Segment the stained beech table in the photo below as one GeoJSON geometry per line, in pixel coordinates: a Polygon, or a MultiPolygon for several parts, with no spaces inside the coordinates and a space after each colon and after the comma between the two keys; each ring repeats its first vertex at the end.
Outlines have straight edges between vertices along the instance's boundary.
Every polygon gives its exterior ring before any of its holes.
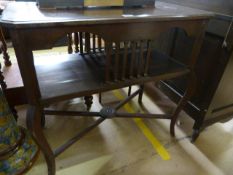
{"type": "Polygon", "coordinates": [[[208,12],[156,1],[155,8],[109,9],[38,9],[36,3],[26,2],[15,2],[9,4],[4,11],[2,16],[1,25],[9,29],[16,55],[24,86],[28,103],[27,122],[27,126],[33,135],[37,143],[45,156],[48,167],[48,174],[52,175],[55,174],[55,157],[62,153],[62,152],[85,134],[107,119],[118,117],[124,117],[158,118],[171,119],[170,132],[174,137],[174,126],[179,113],[194,91],[196,78],[195,77],[194,68],[199,51],[201,46],[205,28],[208,21],[212,14],[208,12]],[[169,115],[143,114],[131,114],[121,113],[117,111],[122,106],[137,95],[139,95],[139,103],[142,99],[143,84],[150,81],[155,81],[173,78],[186,75],[190,76],[185,95],[177,106],[173,114],[169,115]],[[54,151],[52,150],[42,132],[41,119],[43,118],[43,114],[50,115],[54,114],[58,115],[99,116],[98,120],[54,151]],[[93,95],[92,94],[125,87],[137,84],[141,88],[113,108],[105,107],[100,112],[70,111],[52,111],[45,108],[53,103],[78,97],[93,95]],[[164,32],[168,31],[173,28],[182,28],[189,37],[195,38],[192,51],[187,65],[178,62],[169,56],[154,50],[151,43],[155,40],[164,32]],[[68,35],[70,40],[74,40],[77,54],[58,55],[42,58],[34,58],[33,51],[47,49],[51,49],[58,40],[68,35]]]}

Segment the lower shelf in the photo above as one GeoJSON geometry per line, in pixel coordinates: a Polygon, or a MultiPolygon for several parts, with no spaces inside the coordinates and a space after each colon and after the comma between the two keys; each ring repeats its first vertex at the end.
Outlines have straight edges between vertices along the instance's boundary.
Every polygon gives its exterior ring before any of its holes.
{"type": "Polygon", "coordinates": [[[125,87],[136,84],[142,84],[146,82],[173,78],[187,74],[189,71],[185,66],[177,62],[171,58],[163,54],[154,51],[152,54],[152,58],[150,64],[148,76],[144,77],[140,77],[131,79],[127,79],[123,81],[118,81],[109,83],[105,83],[104,76],[105,66],[104,62],[105,58],[105,54],[91,55],[84,55],[76,54],[55,56],[43,57],[35,58],[35,65],[40,88],[42,97],[42,102],[48,103],[52,103],[58,100],[65,100],[71,98],[93,94],[101,92],[125,87]]]}

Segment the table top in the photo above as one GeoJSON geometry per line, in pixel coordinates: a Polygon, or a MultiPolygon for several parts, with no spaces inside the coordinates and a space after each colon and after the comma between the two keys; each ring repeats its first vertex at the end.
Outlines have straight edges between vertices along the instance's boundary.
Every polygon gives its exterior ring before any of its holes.
{"type": "Polygon", "coordinates": [[[213,13],[206,11],[191,8],[177,5],[173,4],[156,1],[154,8],[126,8],[94,9],[39,9],[34,2],[13,2],[8,4],[2,15],[2,18],[0,22],[3,26],[11,28],[26,28],[51,27],[59,25],[78,25],[99,24],[114,23],[135,22],[158,21],[176,20],[195,19],[199,19],[210,18],[213,14],[213,13]]]}

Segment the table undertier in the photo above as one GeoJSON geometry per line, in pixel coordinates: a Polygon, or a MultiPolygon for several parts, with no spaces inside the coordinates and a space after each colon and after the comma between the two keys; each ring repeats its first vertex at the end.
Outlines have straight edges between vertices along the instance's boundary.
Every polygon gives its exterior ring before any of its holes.
{"type": "MultiPolygon", "coordinates": [[[[129,78],[122,80],[117,81],[105,82],[105,61],[106,57],[104,53],[92,54],[81,55],[79,54],[59,55],[42,57],[38,57],[34,60],[40,89],[41,93],[41,98],[42,102],[49,103],[55,102],[59,99],[63,98],[63,100],[97,93],[110,90],[126,87],[132,85],[145,83],[151,81],[155,81],[167,79],[171,79],[189,73],[189,69],[184,65],[171,58],[164,54],[158,52],[154,50],[151,54],[151,60],[149,68],[148,75],[144,77],[143,76],[136,78],[129,78]]],[[[124,58],[120,55],[120,61],[124,58]]],[[[120,63],[119,69],[122,68],[120,63]]]]}

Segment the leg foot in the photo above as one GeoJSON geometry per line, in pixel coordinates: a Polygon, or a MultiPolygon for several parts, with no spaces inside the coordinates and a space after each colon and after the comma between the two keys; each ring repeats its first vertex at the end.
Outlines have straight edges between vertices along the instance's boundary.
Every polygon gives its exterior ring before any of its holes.
{"type": "Polygon", "coordinates": [[[42,112],[41,119],[41,127],[44,128],[45,128],[45,122],[46,122],[45,118],[45,114],[43,113],[42,112]]]}
{"type": "Polygon", "coordinates": [[[99,103],[102,104],[102,93],[99,93],[99,103]]]}
{"type": "Polygon", "coordinates": [[[7,52],[3,52],[3,57],[5,66],[11,66],[12,64],[10,60],[10,58],[7,52]]]}
{"type": "Polygon", "coordinates": [[[7,87],[4,76],[3,75],[1,68],[2,68],[1,63],[0,64],[0,85],[3,91],[4,90],[7,88],[7,87]]]}
{"type": "Polygon", "coordinates": [[[194,143],[200,134],[200,130],[196,129],[194,129],[192,135],[191,139],[191,143],[194,143]]]}
{"type": "Polygon", "coordinates": [[[196,120],[193,127],[193,131],[191,139],[191,142],[194,143],[199,136],[202,129],[202,125],[204,118],[204,114],[200,116],[199,116],[198,120],[196,120]]]}
{"type": "Polygon", "coordinates": [[[84,98],[87,109],[89,111],[93,103],[93,96],[85,96],[84,98]]]}
{"type": "Polygon", "coordinates": [[[130,85],[128,88],[128,96],[132,95],[131,94],[132,87],[130,85]]]}
{"type": "Polygon", "coordinates": [[[140,90],[138,98],[138,103],[141,104],[142,104],[142,100],[144,89],[144,85],[141,85],[140,88],[140,90]]]}

